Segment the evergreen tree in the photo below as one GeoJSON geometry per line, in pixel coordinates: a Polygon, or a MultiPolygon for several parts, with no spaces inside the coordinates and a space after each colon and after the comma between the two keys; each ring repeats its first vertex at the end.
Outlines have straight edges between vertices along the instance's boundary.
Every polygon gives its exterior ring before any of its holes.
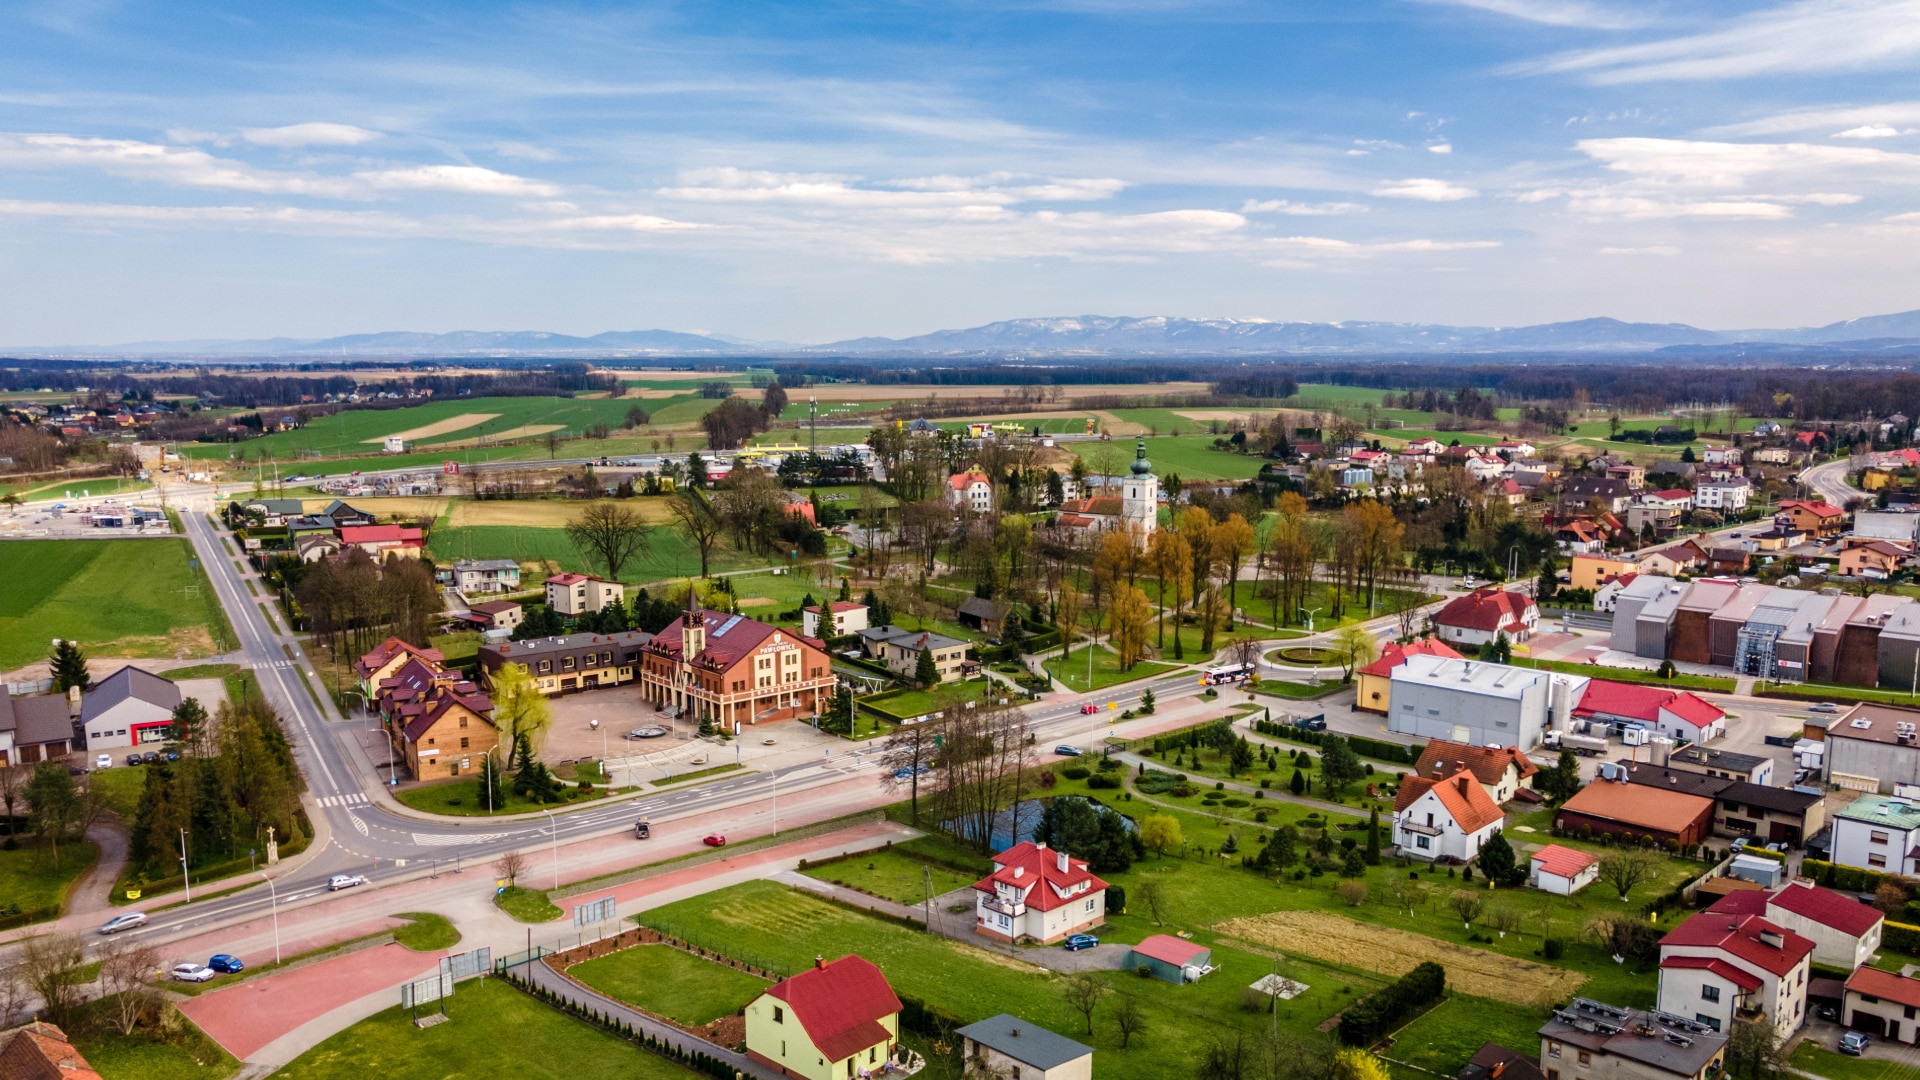
{"type": "Polygon", "coordinates": [[[184,748],[185,753],[192,756],[205,756],[208,714],[197,698],[186,697],[173,709],[171,739],[184,748]]]}
{"type": "Polygon", "coordinates": [[[1251,746],[1244,737],[1238,737],[1235,742],[1230,752],[1230,765],[1232,773],[1237,775],[1250,772],[1254,756],[1251,746]]]}
{"type": "Polygon", "coordinates": [[[1289,789],[1293,795],[1304,795],[1307,789],[1307,780],[1303,771],[1296,766],[1289,784],[1289,789]]]}
{"type": "Polygon", "coordinates": [[[848,578],[842,577],[838,596],[838,600],[845,602],[850,601],[850,583],[848,578]]]}
{"type": "Polygon", "coordinates": [[[1321,762],[1324,789],[1330,797],[1344,793],[1347,784],[1365,775],[1364,766],[1345,738],[1334,736],[1322,743],[1321,762]]]}
{"type": "Polygon", "coordinates": [[[75,687],[84,692],[91,686],[91,679],[88,673],[84,654],[78,644],[70,640],[63,639],[56,645],[50,659],[54,693],[64,694],[75,687]]]}
{"type": "Polygon", "coordinates": [[[1558,761],[1553,767],[1542,771],[1534,778],[1534,787],[1549,800],[1558,803],[1563,803],[1579,791],[1582,785],[1579,774],[1579,760],[1575,752],[1568,748],[1563,748],[1558,761]]]}
{"type": "Polygon", "coordinates": [[[931,648],[924,648],[920,651],[915,671],[915,681],[921,688],[929,688],[939,681],[939,677],[931,648]]]}
{"type": "Polygon", "coordinates": [[[1359,848],[1346,850],[1340,871],[1340,876],[1350,878],[1356,878],[1364,876],[1366,868],[1365,858],[1359,848]]]}
{"type": "Polygon", "coordinates": [[[1526,871],[1518,870],[1516,853],[1501,832],[1495,832],[1482,845],[1476,860],[1481,873],[1490,881],[1499,885],[1515,884],[1516,875],[1524,877],[1526,871]]]}
{"type": "Polygon", "coordinates": [[[492,753],[482,756],[481,770],[477,779],[476,796],[478,804],[489,811],[499,809],[504,803],[506,792],[505,782],[495,762],[492,753]]]}
{"type": "Polygon", "coordinates": [[[1380,864],[1381,851],[1379,811],[1376,807],[1370,812],[1364,856],[1366,864],[1370,866],[1380,864]]]}
{"type": "Polygon", "coordinates": [[[1154,713],[1156,706],[1156,700],[1151,688],[1142,690],[1138,710],[1141,715],[1150,715],[1154,713]]]}
{"type": "Polygon", "coordinates": [[[25,787],[25,796],[34,829],[49,844],[54,868],[59,868],[59,842],[79,817],[81,800],[72,778],[64,764],[53,761],[43,761],[36,766],[25,787]]]}

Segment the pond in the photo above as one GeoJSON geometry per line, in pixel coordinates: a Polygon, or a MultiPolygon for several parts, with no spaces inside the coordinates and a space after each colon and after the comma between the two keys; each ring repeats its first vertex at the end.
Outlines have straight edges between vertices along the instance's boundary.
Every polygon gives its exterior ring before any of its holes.
{"type": "MultiPolygon", "coordinates": [[[[998,812],[991,821],[990,851],[998,853],[1021,842],[1032,840],[1049,799],[1023,799],[1009,810],[998,812]]],[[[976,829],[972,821],[957,823],[950,820],[941,823],[941,828],[951,834],[970,840],[977,840],[976,829]]],[[[1122,820],[1128,831],[1137,831],[1137,824],[1123,813],[1122,820]]],[[[1080,795],[1063,795],[1056,798],[1083,799],[1080,795]]]]}

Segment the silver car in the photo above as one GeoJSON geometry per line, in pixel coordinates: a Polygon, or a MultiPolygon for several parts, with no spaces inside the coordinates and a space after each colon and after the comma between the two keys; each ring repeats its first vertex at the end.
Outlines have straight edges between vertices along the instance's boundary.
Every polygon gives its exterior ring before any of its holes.
{"type": "Polygon", "coordinates": [[[148,916],[143,912],[132,912],[113,917],[100,927],[98,932],[103,935],[109,935],[144,925],[148,920],[148,916]]]}
{"type": "Polygon", "coordinates": [[[329,891],[337,891],[365,884],[367,880],[363,875],[336,874],[330,878],[327,887],[329,891]]]}
{"type": "Polygon", "coordinates": [[[217,974],[211,967],[191,962],[182,962],[172,967],[169,972],[169,977],[176,981],[198,983],[206,982],[215,978],[217,974]]]}

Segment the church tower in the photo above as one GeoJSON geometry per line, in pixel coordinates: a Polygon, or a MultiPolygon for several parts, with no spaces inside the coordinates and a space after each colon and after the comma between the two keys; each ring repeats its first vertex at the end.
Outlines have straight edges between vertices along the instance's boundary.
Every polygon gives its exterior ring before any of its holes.
{"type": "Polygon", "coordinates": [[[706,648],[706,624],[703,610],[697,600],[697,586],[690,581],[687,610],[683,613],[681,634],[682,652],[682,663],[687,664],[706,648]]]}
{"type": "Polygon", "coordinates": [[[1121,513],[1121,526],[1129,533],[1137,547],[1145,548],[1157,526],[1159,486],[1158,478],[1151,473],[1151,463],[1147,460],[1144,439],[1137,443],[1136,459],[1130,465],[1130,475],[1125,479],[1121,513]]]}

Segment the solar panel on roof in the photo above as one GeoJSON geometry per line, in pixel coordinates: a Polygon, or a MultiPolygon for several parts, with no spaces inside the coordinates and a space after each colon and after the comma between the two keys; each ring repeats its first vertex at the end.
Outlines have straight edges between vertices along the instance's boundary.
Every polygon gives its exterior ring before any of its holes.
{"type": "Polygon", "coordinates": [[[745,616],[739,615],[733,615],[718,629],[712,634],[716,638],[723,636],[732,628],[743,620],[745,616]]]}

